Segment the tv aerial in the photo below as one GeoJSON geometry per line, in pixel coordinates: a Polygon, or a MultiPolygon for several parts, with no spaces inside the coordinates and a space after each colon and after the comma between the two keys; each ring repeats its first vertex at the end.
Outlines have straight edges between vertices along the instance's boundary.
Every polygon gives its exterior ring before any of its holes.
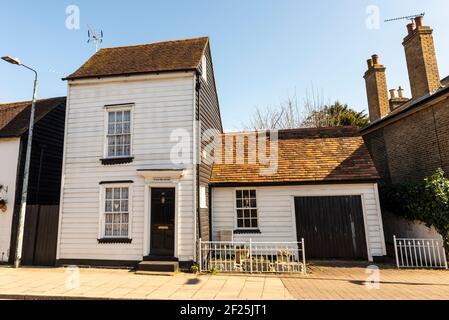
{"type": "Polygon", "coordinates": [[[413,24],[414,19],[418,17],[424,17],[425,15],[425,13],[421,13],[419,14],[413,15],[400,17],[396,18],[388,19],[383,22],[389,22],[401,20],[411,20],[413,24]]]}
{"type": "Polygon", "coordinates": [[[101,29],[99,33],[88,25],[88,43],[94,42],[95,44],[96,52],[98,51],[99,47],[99,46],[103,41],[103,32],[101,29]]]}

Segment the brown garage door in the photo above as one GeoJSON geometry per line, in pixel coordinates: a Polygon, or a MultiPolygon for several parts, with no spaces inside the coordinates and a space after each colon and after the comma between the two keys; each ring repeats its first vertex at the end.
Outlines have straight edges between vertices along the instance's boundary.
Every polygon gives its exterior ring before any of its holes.
{"type": "Polygon", "coordinates": [[[307,259],[367,259],[367,251],[361,196],[330,196],[328,197],[299,197],[295,198],[296,223],[298,239],[304,238],[306,255],[307,259]]]}

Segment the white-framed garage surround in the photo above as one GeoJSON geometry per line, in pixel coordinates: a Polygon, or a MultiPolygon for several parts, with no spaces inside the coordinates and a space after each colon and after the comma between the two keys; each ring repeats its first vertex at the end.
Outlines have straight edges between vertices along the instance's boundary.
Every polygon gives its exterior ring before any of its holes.
{"type": "MultiPolygon", "coordinates": [[[[352,184],[334,184],[274,186],[238,187],[213,187],[212,192],[212,234],[213,240],[218,240],[220,230],[236,230],[235,191],[251,189],[256,190],[258,217],[258,225],[260,233],[243,234],[239,233],[234,234],[234,241],[243,241],[251,239],[255,241],[274,242],[297,242],[295,207],[294,201],[295,197],[332,196],[361,196],[363,216],[368,258],[370,262],[376,257],[386,256],[386,251],[377,183],[356,183],[352,184]]],[[[307,242],[306,245],[306,256],[307,254],[307,242]]]]}

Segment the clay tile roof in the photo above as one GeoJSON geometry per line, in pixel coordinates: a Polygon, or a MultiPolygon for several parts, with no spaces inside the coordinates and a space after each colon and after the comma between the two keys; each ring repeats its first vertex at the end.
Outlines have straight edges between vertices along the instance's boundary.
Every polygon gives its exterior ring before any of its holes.
{"type": "Polygon", "coordinates": [[[208,43],[208,37],[169,41],[140,45],[109,48],[101,49],[76,71],[64,80],[95,77],[124,75],[176,71],[196,70],[199,66],[203,54],[208,43]]]}
{"type": "MultiPolygon", "coordinates": [[[[20,136],[28,130],[29,124],[29,119],[31,108],[31,101],[25,101],[21,102],[17,102],[0,104],[0,138],[9,137],[16,137],[20,136]]],[[[42,99],[37,101],[36,104],[35,123],[41,119],[51,111],[62,104],[65,106],[66,101],[66,97],[55,97],[57,98],[42,99]]]]}
{"type": "MultiPolygon", "coordinates": [[[[249,147],[245,139],[245,159],[244,164],[237,164],[235,160],[230,164],[223,163],[214,163],[212,170],[211,183],[217,186],[222,185],[283,184],[296,183],[300,184],[311,183],[326,183],[368,181],[380,179],[363,139],[359,135],[356,128],[350,127],[338,127],[334,128],[280,130],[278,136],[278,165],[273,174],[266,175],[260,170],[269,166],[265,164],[261,164],[258,159],[253,165],[247,159],[254,147],[249,147]]],[[[222,158],[226,158],[226,148],[231,148],[235,159],[236,144],[226,147],[225,136],[232,137],[236,141],[235,137],[239,135],[254,135],[254,133],[232,133],[224,135],[222,158]]],[[[266,150],[269,150],[269,142],[266,150]]]]}

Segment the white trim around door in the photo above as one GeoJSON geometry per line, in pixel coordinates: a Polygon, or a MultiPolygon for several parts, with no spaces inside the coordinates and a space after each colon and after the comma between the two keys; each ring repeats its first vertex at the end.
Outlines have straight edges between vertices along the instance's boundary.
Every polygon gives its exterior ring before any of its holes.
{"type": "Polygon", "coordinates": [[[150,171],[142,170],[137,173],[145,178],[144,197],[144,235],[143,256],[147,256],[150,255],[151,241],[151,188],[171,188],[175,189],[175,219],[174,252],[174,257],[179,257],[178,250],[178,243],[180,226],[179,225],[179,199],[180,179],[183,175],[183,170],[170,170],[164,171],[160,170],[150,171]]]}

